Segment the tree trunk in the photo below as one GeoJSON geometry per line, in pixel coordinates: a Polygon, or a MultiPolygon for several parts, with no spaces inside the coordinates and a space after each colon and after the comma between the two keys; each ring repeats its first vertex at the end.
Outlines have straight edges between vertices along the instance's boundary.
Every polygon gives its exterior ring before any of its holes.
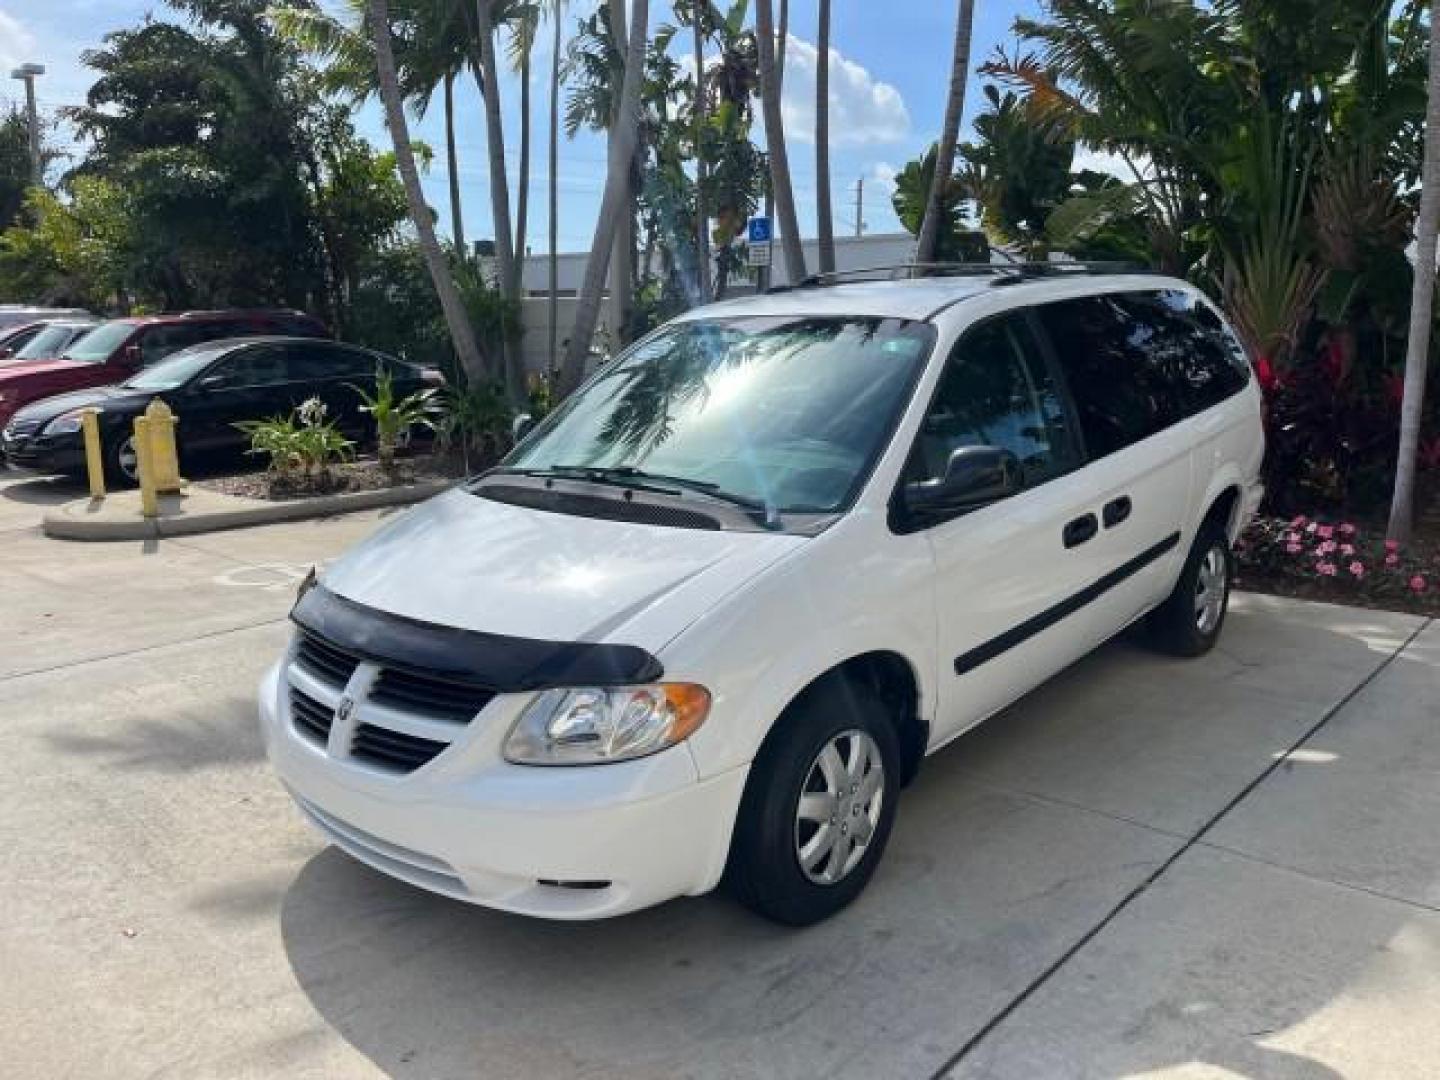
{"type": "Polygon", "coordinates": [[[531,102],[531,53],[534,38],[526,41],[520,60],[519,74],[521,97],[521,132],[515,237],[517,296],[523,285],[523,266],[526,257],[531,156],[532,107],[531,102]]]}
{"type": "Polygon", "coordinates": [[[468,255],[465,241],[454,123],[453,94],[454,74],[446,74],[443,83],[443,97],[449,191],[452,226],[452,238],[459,256],[463,261],[468,255]]]}
{"type": "Polygon", "coordinates": [[[756,17],[762,104],[774,199],[786,268],[790,283],[796,284],[807,276],[792,187],[781,110],[779,77],[776,64],[775,33],[771,0],[756,0],[756,17]]]}
{"type": "Polygon", "coordinates": [[[495,49],[492,5],[496,0],[476,0],[477,28],[483,79],[483,101],[486,120],[491,202],[500,288],[506,297],[513,297],[515,289],[515,255],[511,219],[502,113],[499,95],[499,68],[495,49]]]}
{"type": "Polygon", "coordinates": [[[376,57],[378,88],[383,104],[412,220],[417,233],[420,250],[438,296],[461,367],[469,378],[480,381],[489,375],[488,364],[480,349],[444,255],[436,237],[429,207],[425,203],[399,88],[390,30],[388,0],[366,0],[376,57]]]}
{"type": "MultiPolygon", "coordinates": [[[[635,204],[633,178],[634,168],[633,157],[625,171],[619,226],[619,239],[614,243],[610,269],[610,329],[617,347],[623,344],[633,305],[633,285],[635,274],[635,204]]],[[[608,0],[612,33],[617,48],[626,59],[626,73],[629,69],[629,49],[624,0],[608,0]]],[[[623,109],[622,94],[612,94],[612,132],[619,123],[623,109]]]]}
{"type": "Polygon", "coordinates": [[[692,299],[696,305],[708,303],[711,293],[710,240],[708,207],[705,189],[708,173],[703,153],[704,133],[706,128],[708,105],[705,92],[704,64],[705,16],[702,12],[708,8],[709,0],[695,0],[692,5],[693,29],[693,45],[695,66],[694,135],[694,149],[696,165],[696,296],[692,299]]]}
{"type": "Polygon", "coordinates": [[[783,91],[786,61],[788,52],[789,0],[779,0],[779,9],[778,27],[776,33],[776,61],[775,65],[777,93],[783,91]]]}
{"type": "Polygon", "coordinates": [[[607,180],[578,302],[575,321],[565,353],[561,389],[567,395],[581,382],[598,318],[605,272],[618,236],[622,235],[619,225],[622,215],[631,215],[634,208],[625,202],[637,142],[644,53],[648,29],[649,0],[633,0],[632,26],[629,37],[618,125],[612,129],[609,142],[607,180]]]}
{"type": "Polygon", "coordinates": [[[957,143],[963,116],[966,86],[969,73],[974,0],[960,0],[951,77],[945,117],[937,154],[936,163],[916,250],[916,262],[922,264],[936,261],[936,253],[943,209],[944,194],[953,176],[957,143]]]}
{"type": "Polygon", "coordinates": [[[560,112],[560,86],[562,33],[561,20],[564,0],[552,0],[553,34],[552,64],[550,76],[550,117],[548,175],[549,202],[548,211],[549,275],[549,332],[547,358],[548,375],[553,383],[558,370],[559,351],[558,304],[559,273],[558,246],[558,221],[559,199],[558,179],[560,112]]]}
{"type": "MultiPolygon", "coordinates": [[[[501,106],[499,96],[499,68],[495,47],[492,5],[496,0],[476,0],[477,25],[485,86],[484,103],[486,119],[491,195],[500,290],[505,299],[517,300],[519,291],[518,262],[516,258],[512,229],[501,106]]],[[[522,359],[507,335],[502,333],[501,349],[506,393],[511,405],[518,408],[526,402],[526,391],[522,359]]]]}
{"type": "Polygon", "coordinates": [[[818,45],[816,95],[816,166],[819,270],[822,274],[835,272],[836,267],[832,204],[829,135],[829,74],[831,23],[831,0],[819,0],[818,19],[818,45]]]}
{"type": "Polygon", "coordinates": [[[1440,18],[1431,18],[1428,93],[1420,210],[1417,225],[1417,249],[1400,426],[1398,461],[1388,531],[1389,538],[1404,544],[1412,540],[1415,478],[1430,349],[1436,274],[1437,233],[1440,229],[1440,18]]]}

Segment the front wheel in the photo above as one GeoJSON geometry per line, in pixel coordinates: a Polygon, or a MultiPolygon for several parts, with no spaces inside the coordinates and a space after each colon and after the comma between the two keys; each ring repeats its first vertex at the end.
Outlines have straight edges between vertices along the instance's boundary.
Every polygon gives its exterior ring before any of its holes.
{"type": "Polygon", "coordinates": [[[740,809],[727,872],[728,885],[742,903],[771,920],[801,927],[825,919],[850,903],[866,885],[880,859],[894,820],[900,785],[899,744],[887,709],[875,694],[865,687],[836,679],[811,691],[787,713],[755,762],[740,809]]]}
{"type": "Polygon", "coordinates": [[[1193,545],[1175,588],[1170,597],[1148,617],[1147,626],[1152,640],[1161,650],[1177,656],[1196,657],[1208,652],[1218,640],[1228,609],[1232,575],[1232,559],[1226,530],[1218,523],[1209,523],[1202,528],[1193,545]]]}
{"type": "Polygon", "coordinates": [[[138,452],[136,448],[133,434],[123,434],[106,445],[103,456],[106,475],[111,482],[119,486],[135,486],[139,480],[138,452]]]}

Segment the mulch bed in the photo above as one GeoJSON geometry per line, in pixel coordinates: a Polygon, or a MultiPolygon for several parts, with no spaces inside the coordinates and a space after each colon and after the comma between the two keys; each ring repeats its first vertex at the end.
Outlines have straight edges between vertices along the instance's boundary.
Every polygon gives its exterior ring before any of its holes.
{"type": "Polygon", "coordinates": [[[465,472],[458,461],[444,456],[416,456],[398,460],[393,471],[387,472],[373,459],[367,458],[332,466],[327,479],[319,483],[300,480],[299,484],[288,484],[264,470],[211,477],[195,481],[196,486],[232,496],[273,501],[291,501],[320,496],[379,490],[436,480],[462,478],[465,472]]]}

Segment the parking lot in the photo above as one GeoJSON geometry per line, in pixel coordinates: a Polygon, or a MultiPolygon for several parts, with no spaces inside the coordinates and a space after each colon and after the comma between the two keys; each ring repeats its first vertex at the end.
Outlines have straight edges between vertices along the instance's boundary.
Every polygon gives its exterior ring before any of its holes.
{"type": "Polygon", "coordinates": [[[836,919],[800,933],[763,923],[720,896],[686,900],[610,923],[562,925],[522,920],[420,893],[328,850],[306,829],[265,767],[254,719],[254,685],[287,637],[285,617],[299,576],[377,527],[381,513],[142,544],[81,545],[42,538],[35,526],[42,505],[73,494],[42,481],[0,480],[0,590],[5,618],[0,655],[0,985],[0,1074],[19,1077],[312,1076],[673,1078],[678,1077],[1436,1077],[1440,1054],[1440,628],[1411,617],[1241,595],[1219,651],[1199,662],[1168,661],[1122,638],[932,760],[905,796],[889,851],[868,893],[836,919]]]}

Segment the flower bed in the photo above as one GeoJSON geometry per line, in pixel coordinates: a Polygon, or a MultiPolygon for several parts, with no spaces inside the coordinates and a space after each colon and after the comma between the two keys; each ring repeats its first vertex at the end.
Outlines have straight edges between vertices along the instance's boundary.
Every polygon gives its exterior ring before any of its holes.
{"type": "Polygon", "coordinates": [[[262,500],[285,501],[350,492],[377,490],[442,479],[460,479],[464,473],[459,461],[448,455],[417,455],[397,460],[394,469],[384,469],[375,459],[367,458],[333,464],[314,474],[278,474],[269,470],[260,470],[202,479],[194,482],[197,486],[229,495],[262,500]]]}
{"type": "Polygon", "coordinates": [[[1292,519],[1258,518],[1241,537],[1236,547],[1237,586],[1241,588],[1303,598],[1440,616],[1440,545],[1422,535],[1412,547],[1404,548],[1383,538],[1383,533],[1346,521],[1328,521],[1299,516],[1292,519]]]}

